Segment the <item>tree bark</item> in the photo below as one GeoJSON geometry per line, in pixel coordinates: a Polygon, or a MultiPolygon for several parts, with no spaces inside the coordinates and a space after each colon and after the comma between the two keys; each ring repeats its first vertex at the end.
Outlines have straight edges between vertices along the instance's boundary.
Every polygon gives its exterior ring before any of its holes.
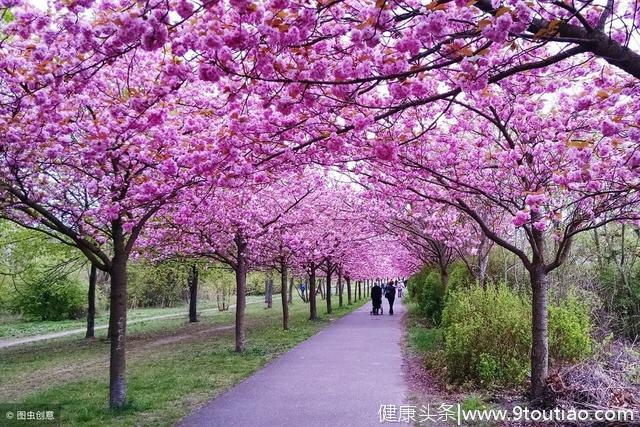
{"type": "Polygon", "coordinates": [[[110,346],[110,408],[121,409],[125,403],[127,390],[126,377],[126,355],[125,351],[126,337],[127,297],[127,262],[128,258],[125,247],[122,225],[120,221],[113,221],[112,226],[114,253],[111,264],[110,314],[109,325],[111,335],[110,346]]]}
{"type": "Polygon", "coordinates": [[[288,297],[287,300],[288,304],[292,304],[293,302],[292,292],[293,290],[294,282],[293,271],[289,281],[288,297]]]}
{"type": "Polygon", "coordinates": [[[281,273],[281,294],[283,314],[283,330],[289,330],[288,324],[289,318],[288,308],[287,287],[287,268],[286,264],[283,260],[280,265],[281,273]]]}
{"type": "Polygon", "coordinates": [[[477,256],[477,280],[484,290],[486,290],[486,276],[489,260],[489,256],[492,245],[492,241],[483,234],[481,238],[477,256]]]}
{"type": "Polygon", "coordinates": [[[194,263],[190,269],[189,278],[189,291],[190,295],[189,302],[189,321],[192,323],[198,322],[197,313],[197,303],[198,281],[198,271],[197,267],[194,263]]]}
{"type": "Polygon", "coordinates": [[[237,251],[237,262],[235,267],[236,279],[236,313],[235,336],[235,351],[239,353],[243,352],[245,348],[245,319],[246,297],[246,276],[247,272],[246,259],[246,250],[247,244],[243,236],[238,233],[235,238],[237,251]]]}
{"type": "Polygon", "coordinates": [[[308,298],[310,306],[310,320],[317,320],[316,294],[316,268],[315,263],[311,263],[310,267],[309,276],[309,291],[308,298]]]}
{"type": "Polygon", "coordinates": [[[332,294],[331,290],[332,274],[331,269],[332,271],[332,265],[331,263],[328,259],[326,262],[327,271],[326,276],[326,298],[327,314],[332,314],[331,294],[332,294]]]}
{"type": "Polygon", "coordinates": [[[266,298],[267,308],[272,308],[273,304],[272,305],[273,299],[273,279],[272,274],[273,273],[269,272],[266,284],[266,298]]]}
{"type": "Polygon", "coordinates": [[[440,277],[442,288],[445,291],[445,293],[448,285],[449,274],[447,270],[447,266],[441,266],[440,269],[440,277]]]}
{"type": "Polygon", "coordinates": [[[88,299],[87,316],[87,328],[85,338],[95,338],[95,317],[96,309],[95,302],[96,292],[97,272],[97,268],[95,264],[91,263],[89,279],[88,299]]]}
{"type": "Polygon", "coordinates": [[[358,285],[358,299],[361,300],[362,298],[362,283],[361,281],[358,285]]]}
{"type": "Polygon", "coordinates": [[[530,271],[530,275],[532,291],[532,337],[531,360],[531,399],[533,403],[538,405],[543,403],[544,395],[548,373],[548,278],[544,265],[534,264],[530,271]]]}
{"type": "Polygon", "coordinates": [[[343,307],[343,293],[342,274],[342,268],[338,269],[338,274],[337,289],[339,300],[339,307],[343,307]]]}
{"type": "Polygon", "coordinates": [[[347,295],[348,306],[352,304],[351,287],[351,281],[349,276],[346,276],[347,295]]]}

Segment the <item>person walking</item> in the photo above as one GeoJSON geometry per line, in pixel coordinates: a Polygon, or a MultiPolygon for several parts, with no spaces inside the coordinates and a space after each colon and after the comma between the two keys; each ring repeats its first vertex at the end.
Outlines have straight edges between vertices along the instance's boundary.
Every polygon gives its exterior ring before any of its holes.
{"type": "Polygon", "coordinates": [[[306,295],[306,286],[304,282],[300,284],[300,288],[303,301],[306,302],[308,301],[308,299],[306,295]]]}
{"type": "Polygon", "coordinates": [[[396,288],[393,286],[393,282],[389,282],[385,288],[385,296],[387,299],[389,303],[389,314],[393,316],[393,306],[395,299],[396,292],[396,288]]]}

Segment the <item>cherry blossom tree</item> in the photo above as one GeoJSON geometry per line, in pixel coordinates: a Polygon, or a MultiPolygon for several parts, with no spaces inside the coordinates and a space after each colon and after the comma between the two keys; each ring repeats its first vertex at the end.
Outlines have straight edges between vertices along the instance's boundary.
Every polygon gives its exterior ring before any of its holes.
{"type": "MultiPolygon", "coordinates": [[[[185,83],[185,76],[180,77],[180,63],[164,63],[161,53],[144,55],[134,52],[118,57],[116,62],[95,70],[90,79],[81,72],[77,79],[58,79],[55,74],[61,55],[65,56],[69,34],[57,38],[57,33],[21,34],[40,28],[41,16],[24,28],[2,29],[13,32],[0,48],[0,130],[0,209],[3,216],[23,226],[38,230],[79,249],[94,266],[110,274],[110,329],[111,347],[110,370],[110,406],[122,408],[126,395],[125,359],[127,290],[126,265],[138,238],[152,217],[183,189],[200,180],[199,175],[213,172],[224,157],[209,150],[210,142],[198,138],[206,118],[196,113],[193,118],[194,107],[176,93],[185,83]],[[36,46],[19,51],[18,47],[31,40],[36,46]],[[15,41],[16,46],[7,47],[7,40],[15,41]]],[[[16,21],[25,23],[30,14],[17,15],[16,21]]],[[[212,96],[204,105],[213,106],[217,103],[212,96]]]]}
{"type": "MultiPolygon", "coordinates": [[[[378,170],[381,183],[399,188],[420,198],[452,207],[474,220],[488,239],[515,254],[529,272],[533,297],[532,399],[540,399],[543,394],[548,368],[547,312],[548,274],[565,262],[575,235],[613,221],[638,220],[638,160],[637,143],[628,137],[635,132],[631,126],[627,134],[623,123],[632,118],[624,96],[617,96],[615,78],[602,77],[601,85],[608,88],[590,98],[575,92],[575,81],[558,86],[557,81],[530,74],[527,79],[504,81],[500,88],[493,86],[483,93],[456,101],[447,114],[447,123],[422,138],[420,144],[409,143],[400,147],[397,157],[403,166],[378,170]],[[513,227],[524,230],[529,244],[526,248],[517,247],[512,241],[513,227]],[[545,84],[563,92],[561,97],[549,98],[545,84]],[[483,211],[489,205],[495,214],[487,218],[483,211]],[[614,120],[607,119],[614,110],[620,116],[614,120]],[[512,227],[504,227],[503,218],[510,219],[512,227]]],[[[410,130],[419,128],[413,121],[410,130]]]]}

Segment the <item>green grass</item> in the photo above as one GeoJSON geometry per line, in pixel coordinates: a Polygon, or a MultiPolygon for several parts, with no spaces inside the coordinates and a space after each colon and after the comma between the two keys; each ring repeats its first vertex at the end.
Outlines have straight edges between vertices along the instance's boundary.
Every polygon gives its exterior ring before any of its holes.
{"type": "Polygon", "coordinates": [[[408,319],[407,323],[408,341],[408,347],[413,351],[425,356],[442,348],[443,340],[443,333],[441,328],[433,328],[427,327],[422,315],[418,312],[417,305],[413,303],[407,304],[408,319]]]}
{"type": "Polygon", "coordinates": [[[62,425],[100,426],[105,425],[171,425],[179,419],[248,376],[274,358],[311,336],[330,323],[363,303],[362,301],[350,307],[336,308],[330,317],[320,311],[320,321],[308,322],[308,305],[298,302],[290,306],[290,331],[281,331],[281,307],[275,303],[273,309],[265,310],[261,304],[249,305],[247,309],[247,347],[245,353],[240,355],[234,352],[233,329],[211,330],[233,325],[233,312],[204,316],[198,324],[187,324],[184,319],[175,319],[131,325],[128,338],[128,404],[122,411],[114,412],[107,408],[108,386],[108,343],[100,339],[95,341],[65,339],[29,345],[25,348],[0,350],[0,400],[12,400],[25,406],[46,404],[62,406],[62,425]]]}
{"type": "Polygon", "coordinates": [[[477,410],[485,410],[491,407],[484,401],[482,396],[475,394],[471,394],[463,399],[460,403],[461,409],[466,411],[477,410]]]}
{"type": "MultiPolygon", "coordinates": [[[[82,329],[86,327],[86,319],[67,320],[59,321],[25,321],[20,316],[14,315],[2,315],[0,318],[0,339],[15,338],[21,338],[44,334],[59,332],[77,329],[82,329]]],[[[183,314],[187,317],[188,309],[188,305],[184,304],[176,307],[160,308],[135,308],[129,310],[127,316],[129,321],[135,321],[150,317],[185,313],[183,314]]],[[[96,327],[108,325],[108,311],[103,310],[96,315],[95,324],[96,327]]],[[[214,302],[202,301],[199,305],[198,310],[208,310],[204,315],[209,315],[210,311],[217,312],[217,306],[214,302]]],[[[250,296],[246,298],[248,303],[261,302],[264,298],[261,296],[250,296]]],[[[277,297],[274,295],[274,302],[277,297]]]]}
{"type": "Polygon", "coordinates": [[[413,325],[409,330],[409,341],[412,348],[421,353],[428,353],[438,349],[442,344],[443,337],[441,329],[431,329],[418,325],[413,325]]]}

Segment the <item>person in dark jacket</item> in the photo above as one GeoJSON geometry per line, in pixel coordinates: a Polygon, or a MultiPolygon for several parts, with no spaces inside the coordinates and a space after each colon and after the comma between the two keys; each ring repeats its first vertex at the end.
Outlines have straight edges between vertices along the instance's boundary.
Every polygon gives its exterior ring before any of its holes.
{"type": "Polygon", "coordinates": [[[382,290],[380,286],[376,283],[371,289],[371,296],[373,309],[371,314],[378,315],[382,305],[382,290]]]}
{"type": "Polygon", "coordinates": [[[388,300],[389,304],[389,314],[393,316],[393,306],[395,298],[396,293],[396,289],[393,285],[393,282],[389,282],[386,287],[385,290],[385,296],[388,300]]]}

